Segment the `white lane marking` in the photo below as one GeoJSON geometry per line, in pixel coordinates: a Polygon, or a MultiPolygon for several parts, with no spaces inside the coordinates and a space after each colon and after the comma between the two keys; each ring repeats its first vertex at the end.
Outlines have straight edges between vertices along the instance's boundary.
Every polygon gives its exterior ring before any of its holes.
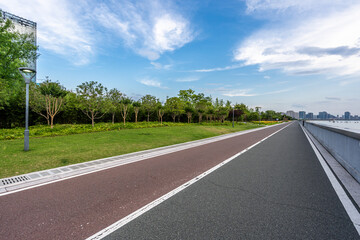
{"type": "Polygon", "coordinates": [[[335,176],[316,147],[309,137],[308,134],[307,129],[306,131],[300,123],[301,127],[310,144],[314,151],[319,161],[325,172],[333,187],[335,191],[346,211],[350,219],[354,225],[359,235],[360,235],[360,215],[358,211],[348,196],[335,176]]]}
{"type": "MultiPolygon", "coordinates": [[[[89,174],[131,163],[144,160],[151,158],[168,154],[204,145],[211,143],[220,141],[246,134],[258,131],[277,126],[280,125],[272,125],[265,127],[247,130],[223,135],[210,138],[197,140],[190,142],[177,144],[170,146],[160,147],[154,154],[153,150],[157,150],[155,149],[145,150],[137,153],[140,155],[131,156],[136,153],[125,154],[127,155],[131,155],[127,158],[123,158],[116,162],[110,162],[104,163],[100,165],[94,166],[90,166],[86,168],[78,169],[73,172],[57,174],[42,178],[36,179],[32,182],[26,182],[20,183],[13,185],[1,186],[0,190],[7,191],[5,192],[0,191],[0,197],[22,191],[46,185],[89,174]],[[12,189],[21,185],[25,186],[17,189],[12,189]],[[68,175],[73,173],[73,175],[68,175]],[[151,151],[148,153],[146,152],[151,151]]],[[[89,162],[94,162],[121,157],[125,155],[118,156],[95,160],[89,162]]],[[[69,167],[79,165],[84,163],[77,164],[71,165],[65,167],[69,167]]]]}
{"type": "Polygon", "coordinates": [[[292,124],[289,124],[268,136],[259,141],[251,146],[236,154],[210,169],[194,178],[173,190],[150,203],[144,206],[136,211],[121,219],[113,224],[93,235],[85,240],[96,240],[101,239],[107,236],[138,217],[171,197],[193,184],[214,171],[236,158],[267,139],[289,126],[292,124]]]}

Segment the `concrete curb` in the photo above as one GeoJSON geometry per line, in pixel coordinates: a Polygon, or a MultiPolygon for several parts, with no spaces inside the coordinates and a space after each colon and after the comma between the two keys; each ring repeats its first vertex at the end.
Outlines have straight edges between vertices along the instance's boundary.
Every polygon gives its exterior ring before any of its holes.
{"type": "Polygon", "coordinates": [[[257,131],[268,128],[285,124],[283,123],[264,127],[227,134],[209,138],[183,143],[168,146],[132,153],[111,157],[61,167],[16,176],[7,178],[0,179],[0,196],[9,194],[47,184],[60,181],[71,178],[115,167],[131,163],[140,161],[159,156],[207,144],[219,141],[257,131]]]}
{"type": "Polygon", "coordinates": [[[301,127],[306,135],[307,134],[324,159],[335,175],[345,188],[352,199],[357,205],[357,208],[360,209],[360,184],[352,176],[323,146],[307,129],[302,126],[301,127]]]}

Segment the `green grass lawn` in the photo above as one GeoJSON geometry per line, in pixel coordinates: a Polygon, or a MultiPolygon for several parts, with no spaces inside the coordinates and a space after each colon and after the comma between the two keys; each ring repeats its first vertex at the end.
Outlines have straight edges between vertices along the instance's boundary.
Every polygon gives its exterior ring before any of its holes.
{"type": "Polygon", "coordinates": [[[231,123],[214,125],[182,124],[178,126],[151,128],[114,130],[114,131],[97,132],[51,137],[30,137],[30,151],[26,152],[23,151],[23,139],[5,140],[0,140],[0,178],[12,176],[72,164],[113,156],[144,150],[169,145],[190,141],[253,128],[260,127],[256,124],[237,124],[232,129],[231,123]]]}

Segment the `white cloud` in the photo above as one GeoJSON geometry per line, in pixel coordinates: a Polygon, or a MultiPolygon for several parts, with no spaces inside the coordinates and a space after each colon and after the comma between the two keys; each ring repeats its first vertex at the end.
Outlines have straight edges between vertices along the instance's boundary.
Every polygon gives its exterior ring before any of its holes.
{"type": "Polygon", "coordinates": [[[0,8],[11,13],[33,21],[37,22],[37,30],[38,44],[40,47],[40,53],[42,48],[49,50],[61,55],[76,65],[83,65],[88,63],[94,53],[94,42],[89,30],[86,26],[83,20],[83,14],[80,14],[81,10],[84,6],[82,1],[77,1],[74,5],[71,1],[61,0],[63,1],[49,0],[46,1],[38,0],[29,1],[25,0],[13,0],[11,1],[4,1],[0,2],[0,8]]]}
{"type": "Polygon", "coordinates": [[[155,67],[155,69],[162,70],[160,69],[167,70],[171,69],[173,65],[171,64],[163,64],[156,62],[151,62],[149,63],[155,67]]]}
{"type": "Polygon", "coordinates": [[[145,78],[138,81],[140,82],[140,83],[147,86],[155,87],[160,88],[167,89],[167,87],[163,87],[160,81],[153,79],[145,78]]]}
{"type": "Polygon", "coordinates": [[[189,77],[176,79],[176,82],[191,82],[198,81],[200,78],[196,76],[191,76],[193,77],[189,77]]]}
{"type": "Polygon", "coordinates": [[[270,79],[272,77],[268,76],[264,76],[265,79],[270,79]]]}
{"type": "Polygon", "coordinates": [[[292,13],[299,13],[299,8],[303,11],[308,10],[322,12],[314,17],[297,17],[286,19],[291,23],[277,22],[270,26],[255,33],[242,42],[238,48],[234,53],[235,60],[242,61],[246,65],[259,65],[260,71],[264,71],[272,69],[280,69],[287,73],[304,75],[309,74],[323,74],[334,77],[339,76],[356,76],[360,75],[360,20],[358,16],[360,11],[360,3],[348,5],[343,4],[355,1],[334,1],[333,5],[325,1],[320,1],[315,4],[311,1],[260,1],[247,1],[251,11],[272,10],[272,9],[286,11],[288,16],[292,13]],[[338,7],[338,10],[333,10],[334,6],[338,7]],[[329,14],[325,14],[328,10],[329,14]]]}
{"type": "Polygon", "coordinates": [[[127,47],[133,49],[136,53],[153,61],[159,58],[162,53],[169,51],[173,51],[192,41],[194,37],[194,33],[191,29],[189,21],[169,3],[165,7],[165,4],[158,1],[149,1],[135,2],[127,0],[121,0],[108,5],[102,4],[95,10],[95,16],[101,25],[113,31],[123,40],[127,47]]]}
{"type": "Polygon", "coordinates": [[[343,6],[348,6],[352,3],[356,3],[356,0],[331,0],[330,4],[328,0],[315,0],[317,1],[311,0],[246,0],[247,10],[250,13],[257,11],[265,11],[274,10],[281,11],[285,11],[290,9],[297,12],[302,13],[306,11],[311,11],[320,7],[327,6],[327,9],[332,8],[337,8],[343,6]]]}
{"type": "Polygon", "coordinates": [[[254,89],[233,89],[220,88],[216,89],[217,92],[221,92],[221,95],[231,97],[250,97],[257,96],[270,95],[284,93],[290,91],[294,89],[283,89],[274,91],[258,93],[254,93],[253,90],[254,89]]]}
{"type": "Polygon", "coordinates": [[[207,72],[222,71],[230,70],[240,68],[244,66],[243,64],[236,64],[238,65],[233,65],[224,67],[220,67],[207,69],[202,69],[194,70],[194,72],[207,72]]]}
{"type": "Polygon", "coordinates": [[[222,93],[222,95],[230,97],[239,97],[239,96],[243,97],[247,97],[256,96],[256,94],[254,94],[248,93],[252,90],[250,89],[233,89],[235,90],[230,90],[226,92],[222,93]]]}

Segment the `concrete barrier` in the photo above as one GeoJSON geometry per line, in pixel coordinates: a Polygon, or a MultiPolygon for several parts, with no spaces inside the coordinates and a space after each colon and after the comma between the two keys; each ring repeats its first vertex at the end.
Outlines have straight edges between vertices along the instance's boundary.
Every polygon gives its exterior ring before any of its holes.
{"type": "MultiPolygon", "coordinates": [[[[305,122],[304,125],[307,130],[325,147],[344,168],[360,183],[360,134],[358,133],[348,131],[344,129],[326,126],[314,123],[309,122],[305,122]]],[[[304,122],[299,122],[302,124],[304,122]]]]}

